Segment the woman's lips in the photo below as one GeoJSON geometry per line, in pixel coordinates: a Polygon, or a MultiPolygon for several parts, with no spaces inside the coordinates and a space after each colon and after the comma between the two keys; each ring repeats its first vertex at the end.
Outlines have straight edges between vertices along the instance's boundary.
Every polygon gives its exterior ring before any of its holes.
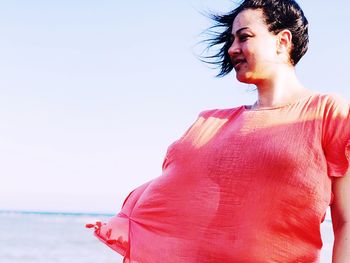
{"type": "Polygon", "coordinates": [[[246,62],[244,59],[238,59],[233,62],[233,67],[237,70],[242,64],[246,62]]]}

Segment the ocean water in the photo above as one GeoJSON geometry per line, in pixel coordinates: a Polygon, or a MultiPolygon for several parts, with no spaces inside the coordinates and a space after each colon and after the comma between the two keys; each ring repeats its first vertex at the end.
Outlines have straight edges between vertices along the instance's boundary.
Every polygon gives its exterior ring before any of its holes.
{"type": "Polygon", "coordinates": [[[108,217],[104,215],[72,214],[44,213],[8,213],[0,212],[0,263],[101,263],[122,263],[122,257],[102,243],[93,235],[93,230],[85,228],[85,223],[93,223],[99,220],[105,221],[108,217]]]}
{"type": "MultiPolygon", "coordinates": [[[[86,223],[93,223],[98,220],[105,221],[110,217],[106,215],[72,214],[16,212],[0,212],[0,262],[3,263],[91,263],[122,263],[122,257],[99,241],[93,235],[93,230],[84,228],[86,223]]],[[[321,263],[330,263],[333,238],[332,228],[330,220],[325,220],[321,227],[324,244],[321,255],[321,263]]]]}

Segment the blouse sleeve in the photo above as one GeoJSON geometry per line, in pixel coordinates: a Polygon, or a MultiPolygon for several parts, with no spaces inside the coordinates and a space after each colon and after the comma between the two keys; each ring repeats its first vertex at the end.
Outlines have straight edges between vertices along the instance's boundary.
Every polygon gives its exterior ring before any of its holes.
{"type": "Polygon", "coordinates": [[[350,120],[349,105],[346,101],[339,97],[334,96],[330,98],[325,106],[323,125],[323,147],[327,163],[328,176],[333,177],[341,177],[345,175],[347,171],[349,166],[350,156],[350,120]]]}
{"type": "Polygon", "coordinates": [[[204,115],[210,112],[208,109],[207,111],[203,111],[199,113],[195,120],[185,131],[181,136],[180,138],[176,140],[168,146],[165,156],[163,160],[162,167],[162,171],[164,172],[168,166],[172,150],[174,146],[175,145],[186,137],[196,125],[197,124],[199,119],[204,115]]]}

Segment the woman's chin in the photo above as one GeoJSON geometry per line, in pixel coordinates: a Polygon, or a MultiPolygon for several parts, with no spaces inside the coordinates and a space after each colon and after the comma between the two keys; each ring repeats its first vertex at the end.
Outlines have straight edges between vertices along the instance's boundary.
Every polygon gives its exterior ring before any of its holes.
{"type": "Polygon", "coordinates": [[[258,78],[255,74],[250,71],[236,71],[236,79],[240,82],[248,84],[252,84],[256,85],[259,81],[262,78],[258,78]]]}
{"type": "Polygon", "coordinates": [[[240,82],[248,84],[253,84],[252,80],[246,76],[238,73],[236,73],[236,79],[240,82]]]}

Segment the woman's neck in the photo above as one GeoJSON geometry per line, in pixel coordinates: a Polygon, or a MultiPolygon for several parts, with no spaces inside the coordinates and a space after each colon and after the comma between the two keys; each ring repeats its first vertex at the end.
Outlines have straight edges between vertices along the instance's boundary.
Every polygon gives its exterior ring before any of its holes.
{"type": "Polygon", "coordinates": [[[301,98],[312,94],[312,92],[304,87],[299,81],[296,76],[294,69],[290,69],[288,68],[275,73],[273,78],[257,83],[258,99],[254,106],[256,108],[272,107],[290,103],[301,98]]]}

